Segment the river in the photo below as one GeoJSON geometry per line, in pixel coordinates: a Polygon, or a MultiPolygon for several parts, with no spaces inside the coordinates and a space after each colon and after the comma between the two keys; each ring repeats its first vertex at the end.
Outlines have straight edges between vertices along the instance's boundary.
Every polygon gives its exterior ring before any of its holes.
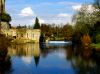
{"type": "Polygon", "coordinates": [[[11,58],[11,68],[9,72],[6,72],[6,74],[100,74],[100,65],[97,61],[90,57],[87,57],[85,58],[80,55],[77,55],[73,52],[75,51],[71,48],[70,44],[64,43],[62,44],[58,43],[58,44],[56,43],[52,44],[54,43],[48,44],[40,44],[36,43],[34,44],[30,43],[26,43],[26,44],[15,45],[11,45],[8,49],[8,54],[11,58]]]}

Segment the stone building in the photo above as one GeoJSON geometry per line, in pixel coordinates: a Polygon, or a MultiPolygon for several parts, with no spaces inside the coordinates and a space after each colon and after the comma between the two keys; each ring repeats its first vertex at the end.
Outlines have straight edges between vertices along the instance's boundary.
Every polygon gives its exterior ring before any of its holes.
{"type": "MultiPolygon", "coordinates": [[[[38,42],[39,42],[41,31],[40,29],[19,29],[13,28],[15,29],[12,28],[10,29],[2,29],[2,33],[6,35],[8,37],[14,38],[12,39],[15,40],[19,40],[17,41],[21,40],[25,42],[31,42],[32,41],[37,43],[38,42]]],[[[23,43],[23,42],[22,41],[22,43],[23,43]]]]}

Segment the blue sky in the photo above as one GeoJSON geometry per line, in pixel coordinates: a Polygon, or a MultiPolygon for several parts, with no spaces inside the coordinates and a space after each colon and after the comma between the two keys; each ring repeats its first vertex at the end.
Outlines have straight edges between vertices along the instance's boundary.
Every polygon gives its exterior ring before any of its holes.
{"type": "Polygon", "coordinates": [[[11,26],[15,26],[20,24],[23,25],[33,25],[34,23],[35,17],[38,17],[40,19],[40,23],[48,23],[52,24],[53,23],[58,24],[65,23],[63,24],[70,23],[71,21],[71,19],[73,15],[77,10],[80,6],[81,5],[85,3],[89,4],[93,2],[93,0],[6,0],[6,12],[10,14],[12,18],[11,24],[13,25],[11,26]]]}

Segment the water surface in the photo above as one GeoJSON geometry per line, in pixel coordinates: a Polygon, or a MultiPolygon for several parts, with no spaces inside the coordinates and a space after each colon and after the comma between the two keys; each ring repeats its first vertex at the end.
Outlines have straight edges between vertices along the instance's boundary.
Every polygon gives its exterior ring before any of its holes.
{"type": "Polygon", "coordinates": [[[54,44],[34,44],[26,43],[28,44],[15,45],[11,45],[13,46],[9,47],[8,51],[8,55],[12,56],[11,57],[11,63],[12,65],[10,74],[95,74],[96,72],[100,73],[99,72],[100,66],[97,66],[95,61],[90,58],[86,59],[84,59],[80,56],[75,56],[73,51],[75,51],[67,44],[56,44],[58,43],[54,44]],[[96,67],[99,67],[99,68],[96,69],[96,67]]]}

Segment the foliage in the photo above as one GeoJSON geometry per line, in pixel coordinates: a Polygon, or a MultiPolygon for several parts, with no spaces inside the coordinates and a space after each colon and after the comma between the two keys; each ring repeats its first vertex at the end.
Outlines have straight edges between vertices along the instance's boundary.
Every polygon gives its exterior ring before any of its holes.
{"type": "Polygon", "coordinates": [[[66,39],[70,40],[73,34],[73,29],[72,25],[67,24],[65,25],[64,25],[62,29],[63,37],[68,38],[66,39]]]}
{"type": "Polygon", "coordinates": [[[9,14],[5,13],[1,13],[0,16],[1,21],[10,22],[11,20],[11,16],[9,14]]]}
{"type": "Polygon", "coordinates": [[[90,5],[83,5],[79,11],[77,12],[78,13],[73,16],[73,20],[75,23],[74,31],[79,32],[83,35],[86,34],[84,35],[88,34],[92,39],[92,41],[96,43],[96,36],[99,32],[100,34],[100,1],[99,0],[95,0],[94,4],[91,5],[91,9],[89,12],[88,6],[90,5]]]}
{"type": "Polygon", "coordinates": [[[81,39],[83,46],[89,46],[91,43],[91,39],[89,35],[87,34],[83,35],[83,37],[81,39]]]}
{"type": "Polygon", "coordinates": [[[81,11],[76,12],[78,13],[73,17],[73,19],[76,23],[76,27],[78,27],[81,33],[85,34],[90,33],[90,31],[94,26],[95,22],[96,24],[96,19],[97,19],[91,10],[91,13],[88,9],[88,5],[83,5],[80,10],[81,11]]]}
{"type": "Polygon", "coordinates": [[[19,24],[19,26],[17,26],[17,29],[26,28],[28,27],[26,25],[22,26],[19,24]]]}
{"type": "Polygon", "coordinates": [[[94,43],[90,45],[97,48],[100,48],[100,43],[94,44],[94,43]]]}
{"type": "Polygon", "coordinates": [[[51,25],[43,24],[41,24],[41,32],[47,36],[48,37],[50,37],[52,35],[53,27],[52,29],[51,25]]]}
{"type": "Polygon", "coordinates": [[[100,34],[97,34],[96,37],[96,43],[100,43],[100,34]]]}
{"type": "Polygon", "coordinates": [[[49,24],[41,24],[41,32],[47,37],[51,38],[51,40],[64,40],[65,39],[70,40],[72,36],[73,32],[73,27],[72,26],[68,24],[64,25],[60,26],[62,25],[49,24]]]}
{"type": "Polygon", "coordinates": [[[35,24],[34,25],[34,29],[40,29],[40,25],[39,20],[36,16],[35,24]]]}

